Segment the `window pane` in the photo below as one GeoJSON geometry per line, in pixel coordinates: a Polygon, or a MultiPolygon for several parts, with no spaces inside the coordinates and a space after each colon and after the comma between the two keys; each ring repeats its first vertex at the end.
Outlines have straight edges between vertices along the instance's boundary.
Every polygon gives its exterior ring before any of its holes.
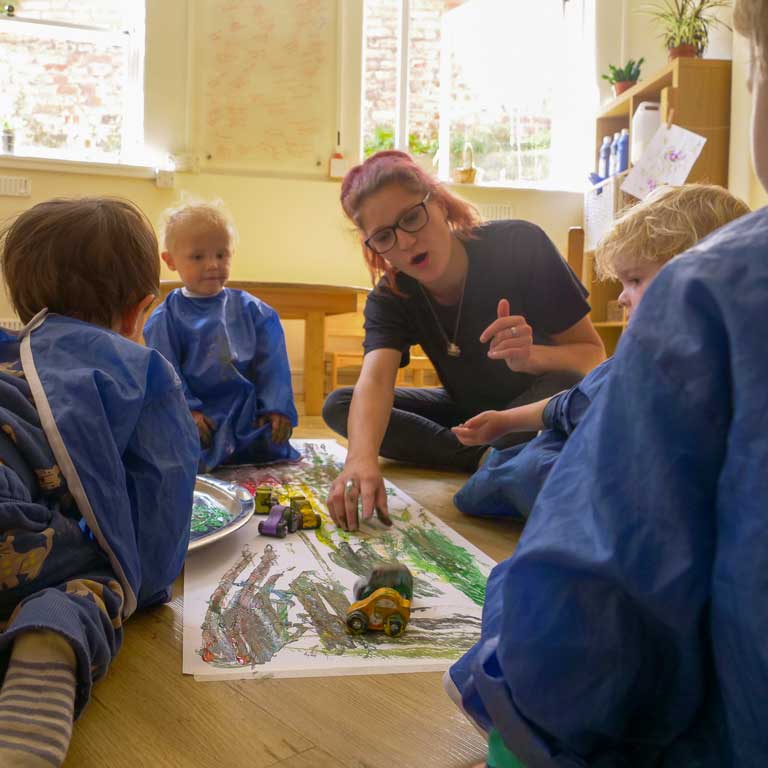
{"type": "Polygon", "coordinates": [[[394,148],[396,118],[398,61],[399,63],[398,43],[400,28],[400,0],[365,0],[365,16],[363,48],[363,107],[362,124],[364,156],[367,157],[381,150],[394,148]]]}
{"type": "Polygon", "coordinates": [[[61,22],[99,27],[117,31],[127,28],[129,24],[128,18],[131,11],[131,7],[141,3],[137,0],[98,0],[98,2],[72,2],[72,0],[16,0],[14,4],[16,18],[22,18],[61,22]]]}
{"type": "Polygon", "coordinates": [[[442,114],[449,143],[450,172],[469,163],[473,152],[480,182],[541,181],[550,177],[553,104],[556,94],[560,65],[551,52],[560,49],[558,43],[563,34],[562,10],[559,3],[531,3],[518,0],[470,0],[461,7],[447,14],[443,49],[444,67],[448,82],[443,84],[442,114]]]}
{"type": "Polygon", "coordinates": [[[0,95],[0,120],[12,125],[16,133],[16,153],[21,154],[49,154],[78,157],[97,156],[117,157],[121,148],[128,67],[126,46],[113,43],[45,37],[36,25],[12,25],[12,33],[0,31],[0,49],[5,64],[3,89],[0,95]]]}

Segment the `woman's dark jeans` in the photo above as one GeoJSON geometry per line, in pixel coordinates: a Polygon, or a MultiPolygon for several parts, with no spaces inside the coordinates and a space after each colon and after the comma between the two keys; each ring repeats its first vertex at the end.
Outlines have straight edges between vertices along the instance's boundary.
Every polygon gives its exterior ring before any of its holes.
{"type": "MultiPolygon", "coordinates": [[[[473,472],[488,446],[463,446],[450,430],[482,410],[469,412],[452,400],[443,388],[395,388],[393,408],[379,454],[385,458],[417,464],[473,472]]],[[[574,372],[550,372],[537,377],[533,385],[507,404],[507,408],[528,404],[549,397],[573,386],[581,380],[582,375],[574,372]]],[[[353,387],[344,387],[330,393],[324,404],[322,415],[327,425],[340,435],[347,437],[347,422],[353,391],[353,387]]],[[[505,436],[492,444],[496,448],[503,448],[530,440],[536,432],[516,432],[505,436]]]]}

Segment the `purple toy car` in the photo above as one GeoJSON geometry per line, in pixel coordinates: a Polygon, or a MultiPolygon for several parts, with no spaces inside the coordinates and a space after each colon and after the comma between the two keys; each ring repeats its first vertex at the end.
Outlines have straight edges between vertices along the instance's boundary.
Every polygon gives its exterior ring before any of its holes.
{"type": "Polygon", "coordinates": [[[266,519],[260,522],[258,526],[258,531],[262,535],[284,538],[290,532],[292,533],[299,529],[301,516],[296,512],[292,511],[289,506],[275,504],[271,509],[266,519]]]}

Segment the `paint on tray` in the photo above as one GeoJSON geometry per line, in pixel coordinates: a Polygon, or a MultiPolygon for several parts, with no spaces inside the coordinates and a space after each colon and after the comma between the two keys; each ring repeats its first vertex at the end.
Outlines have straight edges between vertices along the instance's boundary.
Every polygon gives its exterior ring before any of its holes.
{"type": "Polygon", "coordinates": [[[191,539],[193,540],[225,527],[231,523],[233,519],[232,511],[208,494],[195,491],[194,495],[191,524],[191,539]]]}

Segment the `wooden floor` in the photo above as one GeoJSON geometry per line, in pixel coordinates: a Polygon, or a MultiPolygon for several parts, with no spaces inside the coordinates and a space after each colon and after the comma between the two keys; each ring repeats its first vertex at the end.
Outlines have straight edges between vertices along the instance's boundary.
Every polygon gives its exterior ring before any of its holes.
{"type": "MultiPolygon", "coordinates": [[[[485,743],[444,694],[439,673],[219,682],[197,682],[181,673],[183,577],[176,582],[172,603],[132,617],[126,626],[124,646],[106,678],[96,685],[91,702],[75,729],[65,768],[187,768],[269,768],[466,768],[485,757],[485,743]]],[[[515,523],[464,519],[455,509],[451,499],[465,478],[460,475],[385,463],[384,475],[497,561],[511,553],[521,530],[515,523]]],[[[331,437],[318,417],[303,417],[295,437],[331,437]]]]}

